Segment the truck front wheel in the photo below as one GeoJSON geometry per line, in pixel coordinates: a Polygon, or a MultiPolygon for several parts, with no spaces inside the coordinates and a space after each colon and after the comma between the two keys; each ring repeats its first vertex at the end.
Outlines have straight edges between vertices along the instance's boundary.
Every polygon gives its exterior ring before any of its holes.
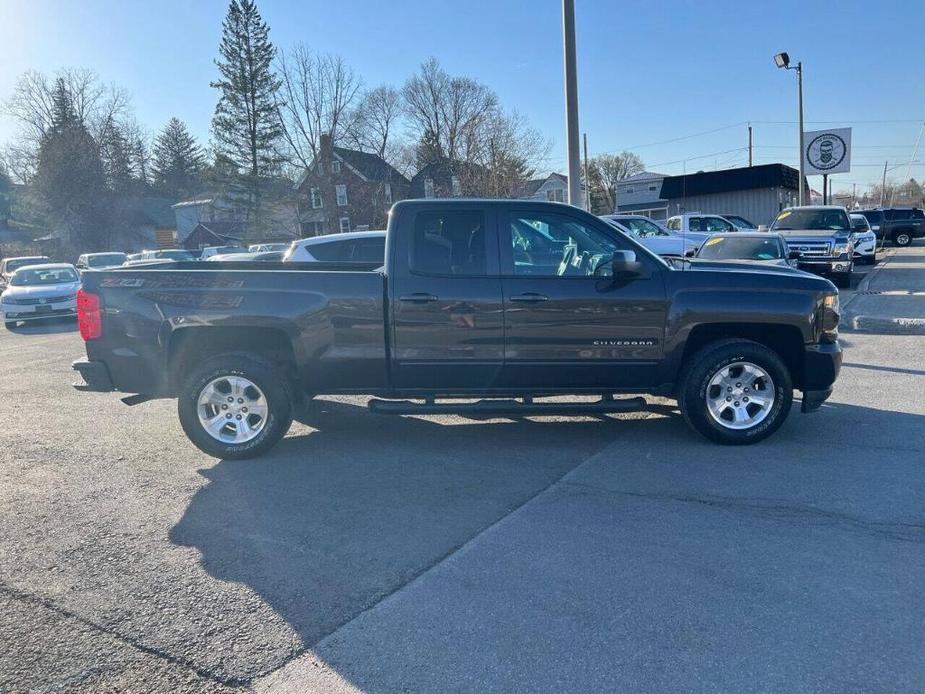
{"type": "Polygon", "coordinates": [[[772,350],[758,343],[745,340],[726,340],[708,345],[690,358],[682,375],[678,396],[679,405],[684,418],[692,428],[704,436],[718,443],[738,445],[755,443],[769,436],[778,429],[786,418],[792,405],[793,389],[789,371],[779,356],[772,350]]]}
{"type": "Polygon", "coordinates": [[[260,456],[277,443],[287,432],[292,422],[292,398],[283,375],[270,364],[256,355],[244,354],[227,354],[210,358],[188,376],[181,390],[178,401],[178,413],[182,427],[192,443],[208,455],[224,459],[246,459],[260,456]]]}

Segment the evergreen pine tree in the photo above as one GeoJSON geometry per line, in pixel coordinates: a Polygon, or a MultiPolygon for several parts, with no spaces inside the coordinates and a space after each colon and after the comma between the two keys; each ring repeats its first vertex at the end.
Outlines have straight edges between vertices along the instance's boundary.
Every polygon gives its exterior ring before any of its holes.
{"type": "Polygon", "coordinates": [[[253,230],[258,233],[262,224],[260,178],[278,173],[279,163],[276,146],[281,134],[275,99],[280,82],[271,69],[275,50],[269,39],[269,28],[261,17],[253,0],[231,0],[223,26],[220,59],[216,61],[221,77],[211,85],[221,91],[212,122],[215,153],[235,163],[241,176],[234,188],[243,189],[250,212],[253,230]]]}
{"type": "Polygon", "coordinates": [[[174,117],[168,122],[155,141],[153,149],[153,168],[155,185],[166,194],[179,198],[193,193],[200,184],[200,177],[205,164],[203,152],[183,122],[174,117]]]}

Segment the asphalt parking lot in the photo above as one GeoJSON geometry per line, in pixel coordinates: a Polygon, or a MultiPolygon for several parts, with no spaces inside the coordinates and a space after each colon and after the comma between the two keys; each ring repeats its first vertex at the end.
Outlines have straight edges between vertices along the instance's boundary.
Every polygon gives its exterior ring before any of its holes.
{"type": "Polygon", "coordinates": [[[255,461],[216,461],[201,454],[184,438],[172,401],[154,401],[128,408],[114,395],[75,392],[70,364],[84,349],[72,324],[49,323],[0,332],[3,429],[0,477],[0,690],[201,691],[250,688],[260,691],[651,691],[906,692],[925,690],[925,514],[925,373],[923,336],[845,333],[845,366],[829,404],[810,416],[795,411],[774,438],[748,448],[717,447],[695,436],[670,409],[633,416],[478,420],[458,417],[388,418],[367,413],[360,398],[328,400],[266,457],[255,461]]]}

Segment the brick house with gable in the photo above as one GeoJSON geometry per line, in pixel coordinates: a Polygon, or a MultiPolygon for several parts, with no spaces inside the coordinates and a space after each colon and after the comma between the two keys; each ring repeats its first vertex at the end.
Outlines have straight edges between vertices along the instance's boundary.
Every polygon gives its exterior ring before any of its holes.
{"type": "Polygon", "coordinates": [[[318,155],[297,185],[300,228],[303,237],[348,231],[384,229],[392,203],[407,197],[410,186],[409,180],[377,154],[333,146],[329,136],[323,135],[321,139],[318,155]]]}

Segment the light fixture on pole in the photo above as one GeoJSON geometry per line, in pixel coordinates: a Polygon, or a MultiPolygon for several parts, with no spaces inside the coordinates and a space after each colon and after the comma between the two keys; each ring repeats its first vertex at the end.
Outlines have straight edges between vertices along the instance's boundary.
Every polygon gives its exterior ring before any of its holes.
{"type": "Polygon", "coordinates": [[[802,63],[800,60],[795,66],[791,66],[789,54],[785,52],[781,52],[774,56],[775,65],[779,68],[784,69],[793,69],[797,70],[798,84],[799,133],[799,177],[800,179],[798,187],[799,191],[798,199],[801,206],[804,204],[804,183],[805,179],[804,170],[804,159],[805,155],[804,146],[803,94],[803,82],[802,63]]]}

